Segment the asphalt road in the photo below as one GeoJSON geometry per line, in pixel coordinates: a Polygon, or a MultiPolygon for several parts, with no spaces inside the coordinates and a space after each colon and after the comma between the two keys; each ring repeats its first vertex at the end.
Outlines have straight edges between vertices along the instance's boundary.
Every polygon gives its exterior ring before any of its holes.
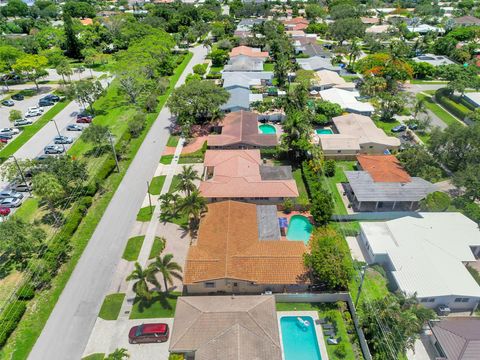
{"type": "MultiPolygon", "coordinates": [[[[165,107],[160,113],[156,121],[151,128],[112,199],[59,299],[42,333],[30,354],[29,359],[38,360],[47,359],[51,360],[80,359],[94,325],[100,308],[118,262],[122,254],[135,219],[146,193],[146,181],[152,179],[169,136],[168,128],[171,116],[169,110],[165,107]]],[[[193,57],[177,83],[177,87],[184,83],[187,74],[191,73],[193,66],[203,62],[208,50],[201,45],[193,49],[193,57]]]]}

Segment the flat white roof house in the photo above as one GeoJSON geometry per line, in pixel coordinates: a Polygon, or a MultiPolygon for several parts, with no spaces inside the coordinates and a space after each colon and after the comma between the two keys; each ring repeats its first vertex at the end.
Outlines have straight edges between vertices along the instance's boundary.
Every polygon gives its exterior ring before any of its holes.
{"type": "Polygon", "coordinates": [[[341,89],[335,88],[331,88],[329,89],[320,91],[319,94],[322,99],[337,104],[347,111],[358,114],[370,116],[374,111],[374,107],[368,102],[361,102],[356,99],[361,95],[355,91],[349,91],[341,89]]]}
{"type": "Polygon", "coordinates": [[[379,263],[384,265],[389,272],[390,280],[398,286],[399,290],[411,295],[415,294],[422,304],[430,308],[435,308],[441,305],[446,305],[453,311],[463,311],[473,309],[480,300],[480,287],[465,267],[464,262],[474,261],[480,256],[480,232],[477,224],[460,213],[443,212],[441,213],[419,213],[414,216],[408,216],[385,222],[362,222],[360,238],[368,254],[367,258],[368,263],[379,263]]]}
{"type": "Polygon", "coordinates": [[[455,64],[454,62],[447,57],[442,55],[426,54],[415,57],[411,59],[416,62],[425,62],[434,66],[446,65],[455,64]]]}

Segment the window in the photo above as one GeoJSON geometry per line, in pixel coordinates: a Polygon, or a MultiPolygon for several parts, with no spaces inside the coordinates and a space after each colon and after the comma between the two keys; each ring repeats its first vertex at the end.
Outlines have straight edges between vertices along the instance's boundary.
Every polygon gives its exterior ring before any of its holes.
{"type": "Polygon", "coordinates": [[[206,288],[215,288],[215,282],[206,282],[205,285],[206,288]]]}
{"type": "Polygon", "coordinates": [[[337,153],[341,153],[341,150],[337,150],[337,153]]]}
{"type": "Polygon", "coordinates": [[[374,148],[372,147],[374,146],[369,146],[370,149],[374,148]]]}
{"type": "Polygon", "coordinates": [[[428,302],[435,302],[435,298],[430,298],[429,297],[428,302]]]}
{"type": "Polygon", "coordinates": [[[422,298],[421,301],[423,303],[428,302],[429,299],[427,298],[422,298]]]}
{"type": "Polygon", "coordinates": [[[234,287],[237,287],[238,285],[237,281],[236,283],[235,281],[233,284],[234,287]]]}
{"type": "Polygon", "coordinates": [[[469,302],[469,298],[462,298],[462,302],[469,302]]]}
{"type": "Polygon", "coordinates": [[[462,298],[455,298],[454,302],[462,302],[462,298]]]}

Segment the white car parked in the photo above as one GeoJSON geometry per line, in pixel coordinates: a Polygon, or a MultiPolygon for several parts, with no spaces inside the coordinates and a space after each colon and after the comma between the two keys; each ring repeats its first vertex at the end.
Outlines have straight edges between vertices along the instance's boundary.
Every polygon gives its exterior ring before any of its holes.
{"type": "Polygon", "coordinates": [[[15,128],[1,128],[0,130],[0,134],[11,135],[15,135],[19,133],[20,132],[19,129],[15,128]]]}
{"type": "Polygon", "coordinates": [[[42,115],[44,111],[44,109],[39,107],[30,107],[24,115],[26,117],[33,117],[42,115]]]}

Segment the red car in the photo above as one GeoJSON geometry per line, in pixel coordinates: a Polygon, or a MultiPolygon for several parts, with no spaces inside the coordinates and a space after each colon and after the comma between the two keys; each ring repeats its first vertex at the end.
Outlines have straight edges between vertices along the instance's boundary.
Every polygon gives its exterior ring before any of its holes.
{"type": "Polygon", "coordinates": [[[168,324],[162,323],[153,323],[151,324],[140,324],[142,325],[132,327],[129,332],[129,343],[133,344],[142,343],[149,343],[164,342],[168,340],[169,334],[169,328],[168,324]]]}
{"type": "Polygon", "coordinates": [[[0,208],[0,216],[5,216],[9,215],[11,210],[9,209],[11,208],[1,207],[0,208]]]}
{"type": "Polygon", "coordinates": [[[82,117],[77,117],[76,122],[77,123],[91,123],[93,119],[91,116],[80,116],[82,117]]]}
{"type": "Polygon", "coordinates": [[[8,143],[8,139],[4,138],[0,138],[0,143],[8,143]]]}

